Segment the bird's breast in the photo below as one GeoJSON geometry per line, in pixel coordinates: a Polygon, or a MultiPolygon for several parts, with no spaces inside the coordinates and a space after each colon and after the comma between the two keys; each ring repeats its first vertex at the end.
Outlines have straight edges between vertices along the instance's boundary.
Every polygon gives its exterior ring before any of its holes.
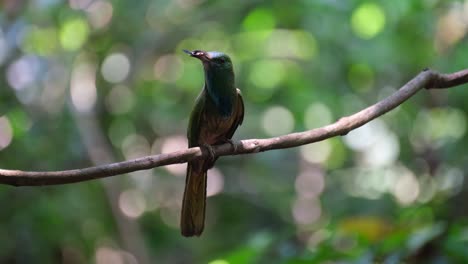
{"type": "Polygon", "coordinates": [[[211,145],[220,143],[225,142],[227,138],[227,134],[234,123],[235,119],[233,115],[225,117],[218,114],[206,114],[202,120],[200,135],[200,145],[207,144],[211,145]]]}

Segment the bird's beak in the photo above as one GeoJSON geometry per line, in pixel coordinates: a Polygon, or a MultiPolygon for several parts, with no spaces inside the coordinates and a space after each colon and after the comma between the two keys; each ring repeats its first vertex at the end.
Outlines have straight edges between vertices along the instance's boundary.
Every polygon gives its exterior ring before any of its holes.
{"type": "Polygon", "coordinates": [[[192,51],[186,50],[184,48],[183,52],[184,52],[192,57],[194,57],[200,59],[202,61],[208,61],[209,59],[206,52],[205,51],[197,50],[192,51]]]}

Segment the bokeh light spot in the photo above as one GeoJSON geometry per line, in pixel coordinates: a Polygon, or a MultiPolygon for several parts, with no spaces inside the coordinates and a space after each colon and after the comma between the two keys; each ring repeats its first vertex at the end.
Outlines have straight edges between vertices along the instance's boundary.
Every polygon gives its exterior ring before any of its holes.
{"type": "Polygon", "coordinates": [[[262,117],[262,126],[265,133],[271,136],[276,136],[289,133],[294,129],[294,117],[292,113],[286,108],[282,106],[274,106],[267,109],[264,113],[262,117]]]}
{"type": "Polygon", "coordinates": [[[358,151],[362,151],[369,147],[377,140],[374,131],[379,130],[382,125],[380,120],[374,120],[352,131],[346,136],[344,137],[344,141],[348,147],[354,150],[358,151]]]}
{"type": "Polygon", "coordinates": [[[112,4],[106,1],[94,1],[86,10],[90,24],[96,29],[99,29],[104,27],[108,25],[112,18],[113,14],[113,8],[112,4]]]}
{"type": "Polygon", "coordinates": [[[340,222],[338,228],[339,232],[348,235],[357,236],[365,239],[372,242],[376,242],[382,239],[390,230],[392,225],[383,219],[373,216],[369,216],[363,215],[361,216],[356,216],[344,219],[340,222]]]}
{"type": "Polygon", "coordinates": [[[126,251],[115,249],[111,247],[105,246],[101,246],[96,250],[95,255],[95,263],[98,264],[137,264],[138,262],[134,255],[126,251]]]}
{"type": "Polygon", "coordinates": [[[207,264],[229,264],[231,263],[226,260],[221,259],[217,259],[212,261],[211,261],[207,264]]]}
{"type": "Polygon", "coordinates": [[[95,0],[68,0],[71,9],[81,10],[86,8],[95,0]]]}
{"type": "Polygon", "coordinates": [[[171,55],[165,55],[160,57],[159,57],[154,66],[154,74],[157,79],[169,83],[174,82],[180,78],[183,74],[184,66],[182,61],[179,56],[171,55]]]}
{"type": "Polygon", "coordinates": [[[385,25],[385,14],[382,9],[378,4],[374,3],[364,3],[354,10],[351,19],[351,26],[355,34],[360,37],[364,39],[368,39],[372,38],[382,31],[385,25]]]}
{"type": "Polygon", "coordinates": [[[79,49],[86,41],[88,37],[89,33],[89,28],[88,24],[83,20],[78,18],[74,18],[76,19],[69,20],[63,23],[60,32],[60,42],[62,46],[65,50],[74,51],[79,49]]]}
{"type": "Polygon", "coordinates": [[[306,109],[304,115],[304,122],[306,129],[311,129],[319,127],[330,124],[332,121],[333,116],[329,108],[324,104],[319,102],[317,102],[310,104],[306,109]]]}
{"type": "Polygon", "coordinates": [[[321,208],[319,200],[312,198],[313,199],[298,198],[294,203],[292,208],[292,212],[294,219],[297,224],[304,225],[309,225],[315,223],[320,218],[321,214],[321,208]]]}
{"type": "Polygon", "coordinates": [[[445,51],[453,45],[457,43],[465,37],[468,29],[468,24],[466,18],[468,15],[468,3],[466,0],[463,7],[461,2],[454,2],[451,6],[450,10],[445,14],[438,17],[436,34],[435,41],[435,46],[437,51],[441,52],[445,51]]]}
{"type": "Polygon", "coordinates": [[[145,211],[146,207],[146,202],[145,198],[143,194],[140,190],[134,189],[130,189],[132,190],[127,190],[121,193],[119,197],[119,206],[121,210],[127,217],[132,218],[137,218],[141,216],[145,211]]]}
{"type": "Polygon", "coordinates": [[[30,26],[26,32],[25,38],[22,44],[25,51],[41,55],[49,55],[53,54],[56,50],[58,46],[58,33],[56,29],[51,27],[47,28],[40,28],[36,26],[30,26]]]}
{"type": "Polygon", "coordinates": [[[97,98],[97,93],[95,83],[95,69],[94,65],[83,63],[77,65],[73,70],[71,78],[70,90],[72,103],[76,110],[83,113],[88,112],[92,110],[96,102],[97,98]]]}
{"type": "Polygon", "coordinates": [[[124,261],[119,251],[108,247],[102,247],[98,248],[95,254],[95,260],[96,264],[108,264],[112,263],[117,264],[124,264],[124,261]]]}
{"type": "Polygon", "coordinates": [[[378,119],[370,122],[350,132],[344,139],[345,144],[353,150],[362,152],[364,158],[359,161],[364,165],[377,166],[384,166],[392,164],[396,161],[400,152],[400,146],[398,138],[393,132],[389,130],[384,122],[378,119]]]}
{"type": "MultiPolygon", "coordinates": [[[[188,144],[186,137],[179,135],[175,136],[172,136],[165,139],[162,144],[161,149],[161,153],[170,153],[176,151],[183,150],[187,148],[188,144]]],[[[186,163],[182,163],[184,164],[175,164],[163,167],[172,174],[176,176],[184,176],[186,171],[187,166],[186,163]]]]}
{"type": "Polygon", "coordinates": [[[426,144],[432,144],[436,147],[438,147],[449,142],[459,140],[466,132],[467,122],[465,114],[462,110],[450,107],[446,107],[442,108],[433,108],[429,110],[420,111],[414,123],[414,127],[411,136],[411,143],[416,147],[422,147],[426,144]]]}
{"type": "Polygon", "coordinates": [[[17,90],[22,90],[33,84],[36,80],[40,68],[40,64],[38,58],[30,55],[26,55],[21,57],[17,60],[10,64],[7,71],[7,79],[10,86],[17,90]]]}
{"type": "Polygon", "coordinates": [[[256,8],[247,15],[242,23],[245,30],[250,31],[268,30],[272,30],[275,26],[276,22],[275,17],[270,10],[263,8],[256,8]]]}
{"type": "Polygon", "coordinates": [[[13,130],[10,121],[7,116],[1,116],[0,119],[0,150],[4,149],[9,146],[12,140],[13,136],[13,130]]]}
{"type": "Polygon", "coordinates": [[[124,155],[127,160],[141,157],[149,155],[151,151],[150,146],[148,141],[144,136],[136,134],[128,134],[122,143],[122,151],[124,155]]]}
{"type": "Polygon", "coordinates": [[[271,31],[254,31],[250,32],[243,32],[238,34],[234,36],[233,43],[236,47],[236,53],[237,57],[243,60],[251,60],[252,58],[256,58],[261,54],[265,53],[265,43],[268,38],[271,34],[271,31]]]}
{"type": "Polygon", "coordinates": [[[314,57],[317,52],[318,47],[315,39],[310,33],[303,31],[280,30],[276,30],[268,37],[266,45],[268,55],[275,58],[305,59],[309,60],[314,57]]]}
{"type": "Polygon", "coordinates": [[[279,88],[289,71],[293,67],[286,67],[286,60],[259,60],[261,61],[254,62],[251,67],[249,77],[248,75],[249,80],[255,87],[251,89],[244,90],[246,98],[254,102],[264,102],[270,99],[279,88]]]}
{"type": "Polygon", "coordinates": [[[299,196],[307,199],[312,198],[316,198],[323,192],[325,185],[325,181],[323,171],[315,168],[310,168],[312,169],[303,170],[297,177],[295,181],[295,189],[299,196]]]}
{"type": "Polygon", "coordinates": [[[403,205],[408,205],[414,202],[417,198],[420,192],[420,186],[418,181],[414,174],[410,171],[406,169],[402,171],[395,184],[393,192],[394,196],[398,199],[396,200],[403,205]]]}
{"type": "Polygon", "coordinates": [[[378,135],[379,139],[369,148],[364,152],[363,163],[367,165],[378,167],[383,167],[392,164],[397,161],[400,151],[400,143],[398,138],[394,132],[388,131],[382,131],[382,133],[378,135]]]}
{"type": "Polygon", "coordinates": [[[106,98],[106,104],[107,108],[111,113],[116,114],[121,114],[126,113],[131,110],[133,106],[135,101],[133,91],[127,87],[122,85],[118,85],[112,88],[106,98]]]}
{"type": "Polygon", "coordinates": [[[206,193],[207,193],[207,197],[213,196],[218,194],[221,193],[224,187],[224,177],[221,171],[216,168],[213,168],[208,171],[207,186],[207,188],[206,193]]]}
{"type": "Polygon", "coordinates": [[[284,74],[286,70],[282,61],[276,60],[261,60],[263,61],[258,61],[253,64],[250,72],[249,79],[252,83],[260,88],[267,89],[272,89],[277,87],[284,78],[284,74]]]}
{"type": "Polygon", "coordinates": [[[303,159],[310,163],[314,164],[318,164],[326,162],[330,156],[330,155],[332,151],[332,146],[330,142],[331,141],[319,141],[321,142],[311,143],[313,144],[304,145],[300,147],[300,152],[303,159]]]}
{"type": "Polygon", "coordinates": [[[126,79],[129,73],[130,69],[130,62],[127,56],[121,53],[113,53],[105,58],[102,64],[101,68],[101,72],[105,80],[112,83],[118,83],[126,79]]]}
{"type": "Polygon", "coordinates": [[[441,191],[446,193],[452,196],[457,194],[462,190],[464,181],[464,175],[463,171],[458,168],[449,168],[447,169],[442,169],[440,173],[439,172],[436,178],[435,176],[436,184],[437,188],[441,191]]]}

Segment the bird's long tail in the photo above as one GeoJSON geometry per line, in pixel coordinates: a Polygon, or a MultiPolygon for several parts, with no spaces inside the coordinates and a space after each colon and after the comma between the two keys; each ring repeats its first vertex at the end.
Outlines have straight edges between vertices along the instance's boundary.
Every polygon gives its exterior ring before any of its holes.
{"type": "Polygon", "coordinates": [[[198,160],[198,161],[189,162],[188,165],[186,178],[186,182],[182,206],[180,227],[181,226],[181,234],[188,237],[191,236],[200,236],[203,231],[204,227],[205,214],[206,194],[207,171],[203,161],[198,160]]]}

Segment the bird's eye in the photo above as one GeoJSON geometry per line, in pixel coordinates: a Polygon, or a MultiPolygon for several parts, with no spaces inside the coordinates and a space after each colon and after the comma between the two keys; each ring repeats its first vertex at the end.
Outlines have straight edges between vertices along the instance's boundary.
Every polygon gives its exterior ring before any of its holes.
{"type": "Polygon", "coordinates": [[[218,62],[223,63],[226,61],[224,58],[220,58],[219,57],[218,62]]]}

